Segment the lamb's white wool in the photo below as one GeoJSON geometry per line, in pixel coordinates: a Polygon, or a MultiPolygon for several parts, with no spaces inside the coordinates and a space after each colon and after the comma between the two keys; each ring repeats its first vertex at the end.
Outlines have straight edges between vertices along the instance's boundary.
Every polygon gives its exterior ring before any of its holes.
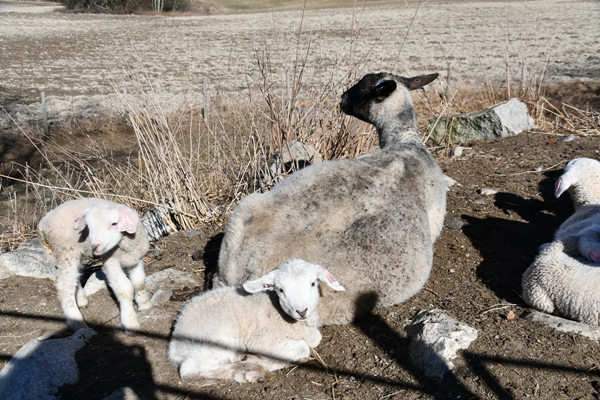
{"type": "Polygon", "coordinates": [[[191,300],[181,311],[176,321],[168,351],[169,360],[178,367],[182,382],[198,386],[205,386],[229,381],[252,382],[262,379],[267,371],[273,371],[310,356],[310,348],[316,347],[321,342],[321,335],[318,329],[319,317],[316,311],[319,300],[319,280],[335,291],[345,290],[334,277],[322,267],[296,258],[287,262],[258,279],[244,283],[243,288],[225,287],[206,292],[191,300]]]}
{"type": "Polygon", "coordinates": [[[543,245],[537,258],[524,274],[522,282],[524,300],[533,307],[549,313],[558,311],[569,318],[593,325],[598,325],[600,312],[600,295],[597,294],[600,283],[600,203],[600,162],[591,159],[577,158],[568,163],[564,173],[557,181],[555,186],[557,198],[568,189],[571,193],[576,211],[559,228],[552,243],[543,245]]]}
{"type": "Polygon", "coordinates": [[[578,158],[570,161],[565,168],[564,172],[555,183],[555,195],[557,198],[568,189],[573,197],[574,206],[576,210],[586,204],[600,204],[600,162],[596,160],[588,158],[578,158]]]}
{"type": "Polygon", "coordinates": [[[133,303],[134,296],[139,310],[151,308],[148,294],[145,290],[145,275],[143,257],[149,249],[149,241],[137,213],[125,205],[101,199],[85,198],[66,202],[46,214],[38,224],[39,235],[60,271],[56,284],[59,298],[69,326],[75,331],[87,327],[79,308],[87,306],[88,302],[79,280],[83,259],[91,257],[99,257],[103,263],[103,269],[120,304],[122,327],[129,331],[140,329],[133,303]],[[128,269],[129,277],[124,273],[123,269],[128,269]]]}
{"type": "Polygon", "coordinates": [[[341,106],[344,112],[371,123],[377,127],[381,149],[353,159],[339,159],[312,165],[290,175],[265,194],[256,193],[242,199],[231,216],[222,244],[215,286],[237,285],[265,274],[290,257],[299,258],[322,265],[344,282],[348,282],[347,292],[339,294],[323,288],[319,312],[323,324],[348,323],[366,310],[381,306],[385,307],[405,301],[421,289],[428,278],[432,264],[433,244],[442,229],[446,203],[446,193],[450,182],[420,140],[409,90],[421,88],[436,78],[438,74],[408,78],[381,73],[367,75],[342,96],[341,106]]]}

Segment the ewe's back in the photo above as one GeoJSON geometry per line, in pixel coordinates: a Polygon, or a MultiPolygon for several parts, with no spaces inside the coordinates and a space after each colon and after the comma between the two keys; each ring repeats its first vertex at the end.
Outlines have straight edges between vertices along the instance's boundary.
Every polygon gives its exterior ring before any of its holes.
{"type": "Polygon", "coordinates": [[[423,145],[412,138],[390,142],[385,148],[367,154],[353,160],[343,159],[312,165],[291,175],[265,194],[252,194],[241,201],[230,218],[219,257],[219,273],[215,280],[216,285],[238,285],[249,279],[254,279],[273,269],[286,260],[292,258],[300,258],[323,266],[345,284],[347,292],[337,293],[323,287],[319,313],[323,324],[347,323],[366,309],[389,306],[405,301],[420,290],[429,277],[433,254],[433,243],[441,231],[445,209],[447,182],[444,174],[423,145]]]}

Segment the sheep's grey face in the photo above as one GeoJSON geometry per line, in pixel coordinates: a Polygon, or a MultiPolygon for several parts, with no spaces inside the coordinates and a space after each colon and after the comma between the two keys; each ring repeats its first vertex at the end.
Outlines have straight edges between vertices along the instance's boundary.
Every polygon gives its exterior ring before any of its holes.
{"type": "Polygon", "coordinates": [[[299,321],[306,321],[315,310],[318,304],[320,294],[317,273],[313,270],[304,270],[294,274],[282,274],[277,276],[274,280],[273,287],[279,298],[280,305],[286,314],[299,321]]]}
{"type": "Polygon", "coordinates": [[[411,99],[404,82],[405,78],[396,76],[386,73],[379,73],[377,74],[367,74],[356,84],[345,92],[342,96],[340,106],[343,112],[366,122],[375,123],[381,118],[381,114],[396,115],[399,109],[403,109],[406,98],[411,99]],[[386,99],[395,99],[391,102],[386,99]],[[388,109],[392,106],[393,110],[388,109]]]}
{"type": "Polygon", "coordinates": [[[88,210],[85,216],[86,224],[89,230],[89,236],[91,248],[94,255],[100,256],[111,250],[118,245],[124,234],[118,230],[118,225],[120,218],[120,214],[117,209],[100,204],[88,210]]]}

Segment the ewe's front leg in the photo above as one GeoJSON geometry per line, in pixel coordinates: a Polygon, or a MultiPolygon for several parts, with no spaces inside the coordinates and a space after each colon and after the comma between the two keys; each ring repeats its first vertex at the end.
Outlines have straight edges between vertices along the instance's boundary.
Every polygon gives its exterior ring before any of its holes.
{"type": "Polygon", "coordinates": [[[110,258],[106,260],[105,259],[103,268],[107,276],[108,282],[119,302],[121,321],[122,327],[127,331],[135,331],[140,329],[136,314],[133,305],[134,290],[133,285],[121,268],[119,261],[110,258]]]}
{"type": "Polygon", "coordinates": [[[149,295],[145,289],[145,276],[144,263],[141,259],[138,264],[133,268],[129,272],[129,278],[132,282],[135,294],[135,300],[138,306],[138,310],[145,310],[151,308],[152,306],[149,295]]]}
{"type": "Polygon", "coordinates": [[[79,265],[77,261],[73,260],[61,260],[58,264],[60,271],[60,273],[56,281],[56,285],[58,297],[61,303],[62,308],[65,315],[67,324],[76,332],[80,329],[87,328],[87,326],[84,321],[76,300],[76,295],[79,279],[79,265]]]}

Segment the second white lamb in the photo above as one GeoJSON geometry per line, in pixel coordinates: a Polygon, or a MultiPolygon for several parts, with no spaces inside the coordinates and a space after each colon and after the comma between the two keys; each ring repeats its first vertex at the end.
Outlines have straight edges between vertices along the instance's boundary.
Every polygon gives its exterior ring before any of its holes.
{"type": "Polygon", "coordinates": [[[201,387],[230,381],[243,382],[254,382],[263,379],[266,373],[309,357],[311,349],[320,344],[319,319],[316,309],[319,302],[319,280],[335,291],[345,290],[331,274],[322,267],[299,259],[292,259],[256,280],[248,281],[241,287],[223,287],[203,293],[184,306],[177,318],[168,350],[168,359],[178,367],[181,378],[184,383],[201,387]]]}

